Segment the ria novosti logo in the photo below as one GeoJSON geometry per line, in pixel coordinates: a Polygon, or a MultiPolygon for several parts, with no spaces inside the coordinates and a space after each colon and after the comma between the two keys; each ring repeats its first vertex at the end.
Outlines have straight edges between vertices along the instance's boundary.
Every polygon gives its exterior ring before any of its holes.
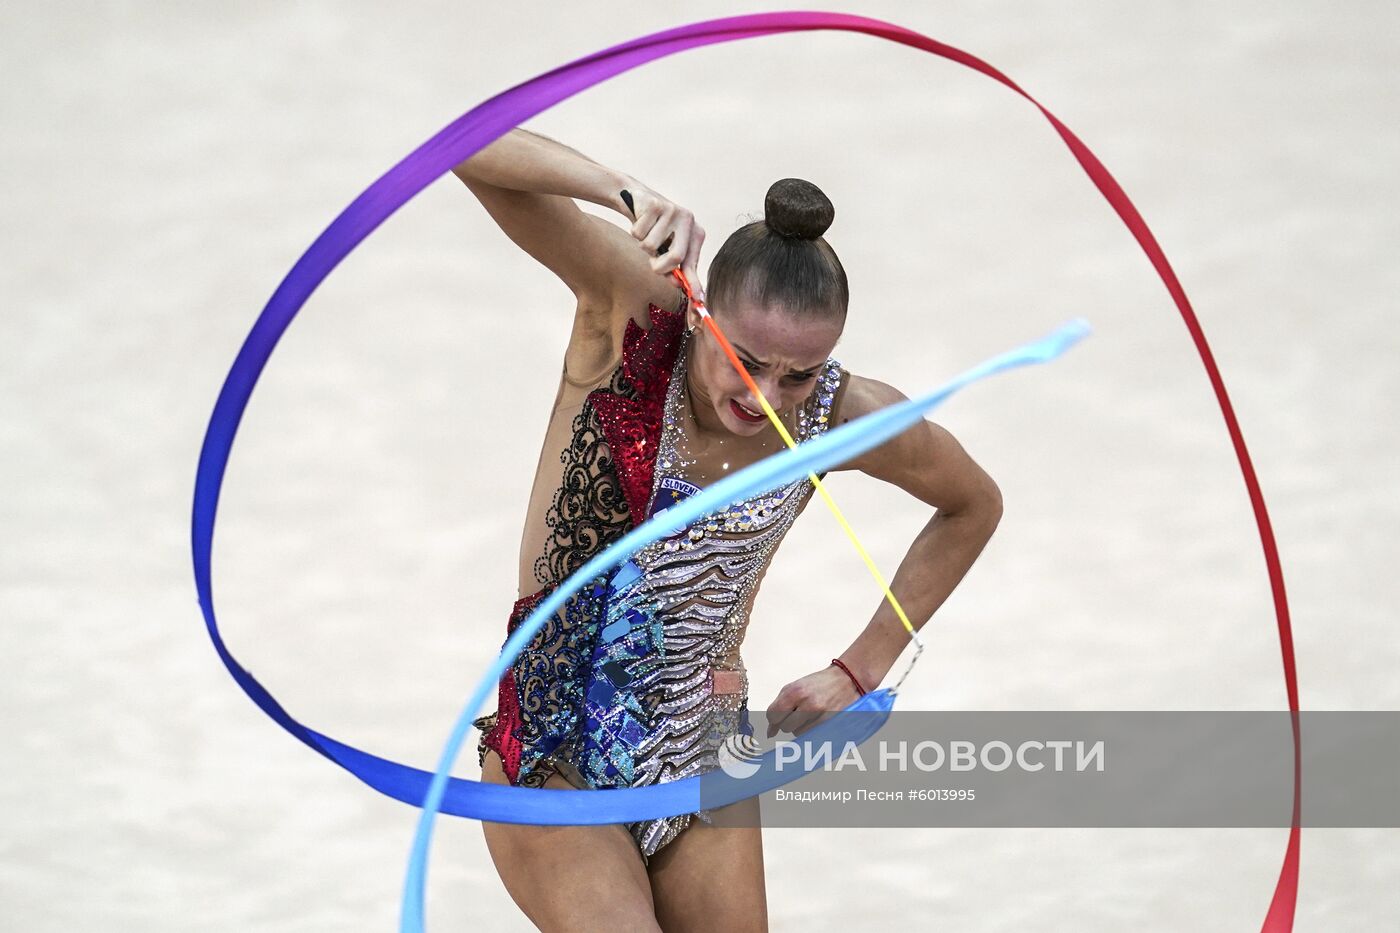
{"type": "MultiPolygon", "coordinates": [[[[929,740],[914,742],[902,741],[877,743],[875,767],[879,771],[963,772],[978,771],[993,773],[1014,770],[1026,772],[1105,771],[1106,740],[1026,740],[1014,746],[998,739],[979,743],[960,739],[944,742],[929,740]]],[[[845,742],[839,750],[833,742],[778,741],[773,762],[776,771],[784,771],[790,764],[802,772],[854,770],[867,773],[870,769],[856,742],[845,742]]],[[[744,780],[759,772],[764,751],[756,737],[740,733],[728,736],[717,752],[720,768],[731,777],[744,780]]]]}

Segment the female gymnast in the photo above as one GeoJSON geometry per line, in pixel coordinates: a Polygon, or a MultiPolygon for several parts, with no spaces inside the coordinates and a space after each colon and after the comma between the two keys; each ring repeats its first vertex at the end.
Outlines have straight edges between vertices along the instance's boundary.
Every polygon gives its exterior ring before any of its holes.
{"type": "MultiPolygon", "coordinates": [[[[798,442],[906,397],[885,383],[850,373],[830,356],[843,330],[849,295],[844,269],[823,235],[835,216],[830,200],[809,181],[782,178],[767,193],[764,217],[732,233],[710,263],[708,296],[699,286],[698,261],[705,234],[691,212],[640,182],[545,137],[517,128],[453,169],[508,237],[563,280],[578,301],[529,502],[519,562],[519,598],[507,622],[507,638],[534,605],[594,554],[660,509],[785,446],[677,283],[678,268],[734,346],[744,366],[798,442]],[[579,209],[575,198],[610,208],[626,218],[626,228],[579,209]]],[[[575,595],[536,636],[500,682],[497,712],[477,719],[483,781],[562,789],[643,786],[713,770],[718,742],[748,726],[748,679],[739,653],[753,601],[774,551],[811,495],[806,478],[714,514],[651,546],[575,595]]],[[[751,798],[719,811],[620,825],[550,827],[483,822],[489,852],[512,899],[538,928],[549,930],[766,930],[767,912],[757,801],[751,798]]],[[[891,585],[913,625],[921,628],[964,577],[999,523],[999,488],[945,429],[927,421],[842,466],[895,484],[936,511],[909,549],[891,585]]],[[[767,708],[768,729],[798,734],[879,684],[908,642],[907,632],[885,602],[862,631],[828,666],[785,685],[767,708]]]]}

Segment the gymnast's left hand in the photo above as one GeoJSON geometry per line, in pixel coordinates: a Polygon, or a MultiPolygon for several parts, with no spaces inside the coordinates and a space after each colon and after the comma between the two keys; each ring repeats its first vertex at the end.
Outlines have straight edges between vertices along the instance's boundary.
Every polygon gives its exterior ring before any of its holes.
{"type": "Polygon", "coordinates": [[[777,731],[786,732],[796,736],[818,724],[837,712],[843,710],[858,698],[849,678],[837,667],[833,665],[822,670],[805,676],[784,686],[767,709],[767,735],[770,739],[777,731]]]}

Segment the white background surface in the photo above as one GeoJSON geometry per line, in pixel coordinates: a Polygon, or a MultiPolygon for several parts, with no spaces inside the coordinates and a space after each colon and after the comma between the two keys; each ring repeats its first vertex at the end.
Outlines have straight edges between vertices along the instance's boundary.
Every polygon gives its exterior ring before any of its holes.
{"type": "MultiPolygon", "coordinates": [[[[7,4],[0,11],[0,163],[7,178],[0,271],[0,606],[7,670],[0,682],[6,761],[0,776],[0,914],[12,930],[383,930],[393,928],[416,811],[375,794],[274,727],[228,679],[205,635],[189,568],[189,517],[197,452],[220,384],[255,317],[295,259],[354,196],[418,144],[485,97],[566,61],[649,31],[758,8],[700,1],[677,13],[634,3],[528,7],[455,3],[7,4]]],[[[692,206],[710,234],[706,260],[735,226],[759,215],[768,183],[791,174],[817,182],[838,207],[829,238],[846,264],[854,295],[839,360],[912,393],[1077,315],[1096,333],[1059,363],[979,384],[934,414],[1002,486],[1007,515],[982,559],[925,631],[931,646],[901,695],[901,709],[1284,709],[1279,644],[1258,537],[1222,419],[1184,326],[1145,257],[1035,107],[991,80],[932,55],[855,34],[823,32],[748,40],[686,53],[617,78],[526,123],[692,206]]],[[[997,66],[1073,128],[1124,185],[1176,268],[1217,355],[1270,505],[1288,584],[1305,709],[1396,709],[1396,391],[1397,13],[1386,3],[884,3],[841,5],[951,43],[997,66]]],[[[215,545],[216,606],[231,650],[306,725],[383,756],[430,768],[467,693],[503,640],[525,499],[571,316],[569,291],[511,244],[450,174],[395,215],[328,279],[288,330],[250,402],[225,481],[215,545]]],[[[792,830],[764,835],[773,930],[894,928],[1247,931],[1260,927],[1284,853],[1287,830],[792,830]]],[[[756,707],[846,647],[879,599],[833,522],[815,506],[792,533],[764,587],[745,649],[756,707]]],[[[1298,931],[1393,928],[1399,920],[1397,830],[1304,830],[1298,931]]],[[[428,913],[434,929],[529,929],[493,871],[477,823],[444,818],[436,833],[428,913]]],[[[889,573],[928,514],[894,489],[843,474],[830,486],[889,573]]],[[[474,751],[456,773],[477,776],[474,751]]]]}

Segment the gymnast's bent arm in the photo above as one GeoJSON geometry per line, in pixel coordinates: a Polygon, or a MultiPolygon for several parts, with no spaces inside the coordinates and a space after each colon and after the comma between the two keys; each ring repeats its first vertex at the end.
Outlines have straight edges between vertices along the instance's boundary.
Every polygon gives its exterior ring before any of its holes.
{"type": "Polygon", "coordinates": [[[645,325],[648,301],[673,310],[680,296],[669,272],[680,266],[692,283],[698,282],[697,266],[704,233],[691,211],[670,201],[633,177],[600,164],[565,145],[517,127],[454,168],[453,173],[468,187],[511,240],[556,274],[578,298],[580,314],[620,335],[629,315],[645,325]],[[628,230],[579,209],[574,198],[616,210],[628,223],[628,230]],[[630,192],[637,215],[634,219],[620,192],[630,192]]]}
{"type": "MultiPolygon", "coordinates": [[[[945,428],[925,420],[882,445],[848,462],[841,469],[857,470],[896,485],[937,510],[916,537],[890,585],[916,630],[923,626],[966,575],[998,526],[1003,512],[1001,490],[945,428]]],[[[908,634],[887,601],[883,601],[864,631],[840,657],[869,689],[881,682],[909,641],[908,634]]],[[[902,392],[875,380],[854,376],[843,403],[845,421],[907,399],[902,392]]]]}
{"type": "MultiPolygon", "coordinates": [[[[922,627],[959,584],[992,536],[1003,514],[1000,489],[947,430],[925,419],[887,442],[847,462],[837,469],[857,470],[896,485],[937,510],[915,539],[889,585],[916,630],[922,627]]],[[[856,694],[848,677],[834,665],[786,685],[768,709],[769,735],[782,731],[797,734],[853,701],[856,694]]],[[[882,681],[909,642],[908,632],[885,599],[862,632],[838,658],[850,668],[864,688],[871,691],[882,681]]],[[[879,381],[852,375],[841,406],[841,421],[854,419],[906,399],[901,392],[879,381]]]]}

